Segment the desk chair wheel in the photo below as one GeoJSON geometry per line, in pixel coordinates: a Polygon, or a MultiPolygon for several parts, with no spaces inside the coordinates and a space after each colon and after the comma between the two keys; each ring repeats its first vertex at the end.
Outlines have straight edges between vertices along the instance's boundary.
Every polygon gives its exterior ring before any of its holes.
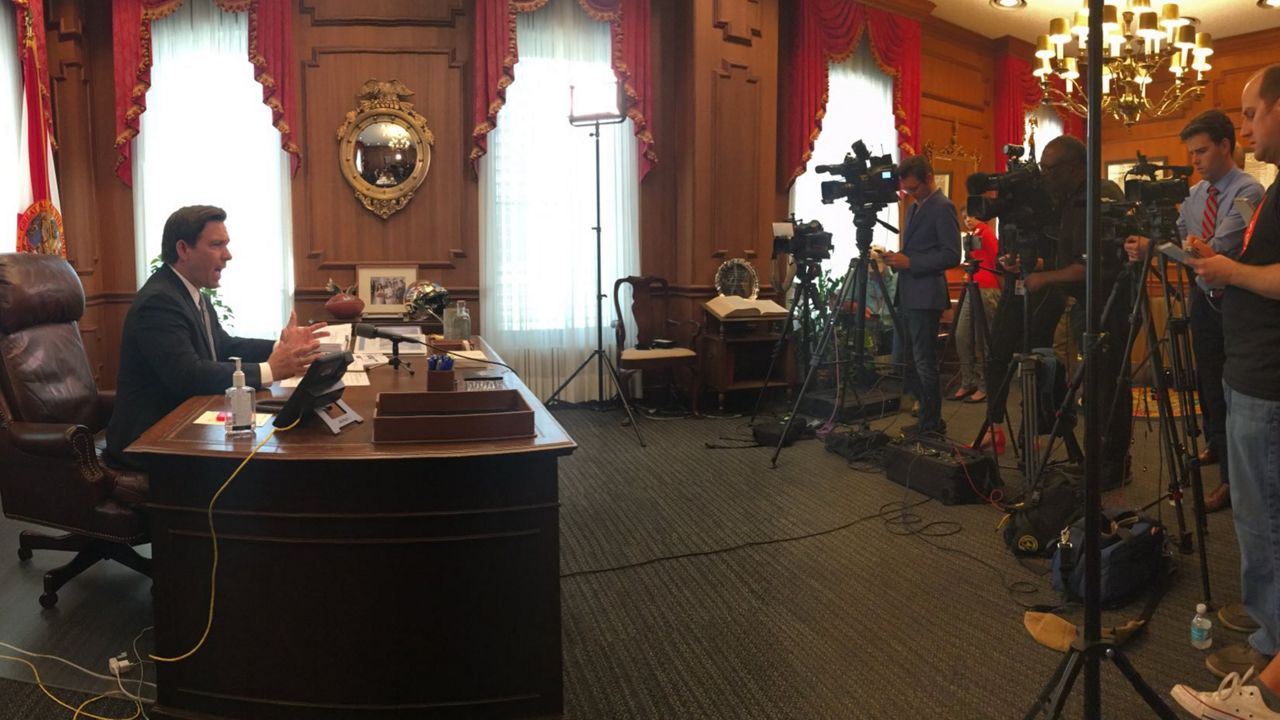
{"type": "Polygon", "coordinates": [[[18,554],[19,560],[23,562],[28,561],[34,556],[32,550],[21,546],[18,550],[18,554]]]}
{"type": "Polygon", "coordinates": [[[39,598],[39,604],[46,609],[51,609],[55,607],[58,601],[58,595],[55,593],[44,593],[39,598]]]}

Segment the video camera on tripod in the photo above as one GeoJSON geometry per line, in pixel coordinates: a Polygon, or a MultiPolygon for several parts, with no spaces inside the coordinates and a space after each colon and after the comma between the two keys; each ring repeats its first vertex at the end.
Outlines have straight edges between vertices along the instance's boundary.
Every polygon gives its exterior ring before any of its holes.
{"type": "Polygon", "coordinates": [[[832,233],[826,232],[819,221],[797,222],[793,216],[786,223],[774,223],[774,238],[771,258],[775,259],[780,255],[791,255],[797,265],[829,259],[833,248],[832,233]]]}
{"type": "MultiPolygon", "coordinates": [[[[1032,248],[1048,224],[1057,220],[1052,210],[1052,200],[1043,185],[1042,175],[1034,158],[1022,159],[1026,149],[1019,145],[1008,144],[1004,146],[1008,169],[1005,173],[972,173],[965,182],[969,196],[965,207],[970,216],[983,221],[1000,220],[1001,246],[1009,251],[1018,251],[1020,255],[1032,248]],[[996,192],[995,197],[988,196],[989,192],[996,192]]],[[[1034,258],[1029,262],[1024,258],[1024,265],[1034,265],[1034,258]]]]}
{"type": "Polygon", "coordinates": [[[1187,166],[1160,165],[1149,162],[1140,151],[1137,155],[1138,162],[1125,174],[1125,202],[1102,202],[1103,239],[1119,246],[1123,255],[1123,242],[1128,236],[1137,235],[1160,241],[1177,237],[1178,204],[1188,197],[1191,168],[1187,166]]]}
{"type": "Polygon", "coordinates": [[[817,165],[815,172],[842,176],[843,180],[824,181],[821,185],[822,200],[823,204],[832,204],[836,199],[846,198],[852,207],[885,206],[898,202],[899,181],[896,167],[890,154],[873,157],[862,140],[852,143],[852,153],[847,153],[842,163],[837,165],[817,165]]]}

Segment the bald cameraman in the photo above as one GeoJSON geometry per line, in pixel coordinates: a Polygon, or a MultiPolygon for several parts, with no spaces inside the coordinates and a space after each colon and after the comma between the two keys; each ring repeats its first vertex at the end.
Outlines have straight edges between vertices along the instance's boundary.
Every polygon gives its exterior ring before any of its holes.
{"type": "MultiPolygon", "coordinates": [[[[1236,144],[1235,126],[1226,114],[1218,110],[1209,110],[1194,118],[1180,133],[1192,165],[1202,180],[1190,189],[1188,197],[1181,203],[1177,225],[1180,240],[1185,244],[1193,237],[1208,243],[1216,253],[1232,258],[1239,257],[1246,221],[1235,208],[1235,198],[1245,198],[1256,208],[1265,192],[1258,181],[1237,167],[1233,156],[1236,144]]],[[[1200,462],[1205,465],[1221,460],[1221,484],[1205,497],[1205,511],[1213,512],[1230,506],[1228,462],[1226,451],[1226,403],[1222,385],[1223,366],[1225,359],[1221,305],[1222,288],[1210,286],[1203,278],[1197,278],[1191,294],[1190,324],[1197,371],[1200,405],[1205,424],[1206,446],[1200,453],[1200,462]]],[[[1142,236],[1130,236],[1124,245],[1129,259],[1135,261],[1146,254],[1150,240],[1142,236]]]]}
{"type": "MultiPolygon", "coordinates": [[[[1045,190],[1049,193],[1060,215],[1053,251],[1055,257],[1045,263],[1045,268],[1029,274],[1024,282],[1026,291],[1031,294],[1055,290],[1076,300],[1072,310],[1072,325],[1078,346],[1083,348],[1084,315],[1086,308],[1085,262],[1087,153],[1084,144],[1078,139],[1064,134],[1047,144],[1042,154],[1040,165],[1045,190]]],[[[1121,486],[1128,474],[1127,456],[1131,435],[1132,398],[1125,370],[1124,344],[1127,338],[1127,309],[1132,296],[1122,288],[1111,311],[1098,326],[1107,340],[1092,357],[1099,363],[1098,376],[1104,378],[1121,378],[1119,383],[1109,382],[1098,391],[1102,402],[1107,404],[1100,410],[1101,417],[1109,423],[1102,429],[1101,488],[1109,489],[1121,486]]],[[[1103,288],[1124,282],[1119,260],[1111,251],[1103,251],[1101,256],[1103,288]]]]}

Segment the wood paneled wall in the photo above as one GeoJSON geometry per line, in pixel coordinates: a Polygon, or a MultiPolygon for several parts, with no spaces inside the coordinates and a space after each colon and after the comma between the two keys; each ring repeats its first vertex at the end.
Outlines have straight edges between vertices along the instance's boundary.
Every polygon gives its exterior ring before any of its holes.
{"type": "MultiPolygon", "coordinates": [[[[417,265],[421,277],[440,281],[457,297],[479,304],[478,187],[470,166],[472,17],[470,0],[293,0],[297,131],[304,148],[303,166],[292,185],[296,302],[301,317],[323,317],[324,282],[354,283],[355,265],[417,265]],[[385,221],[364,210],[339,173],[336,132],[361,85],[370,78],[401,80],[416,93],[412,100],[435,134],[431,172],[408,206],[385,221]]],[[[667,277],[681,300],[680,315],[700,319],[700,302],[712,295],[714,271],[727,258],[746,257],[759,269],[765,296],[772,295],[770,222],[787,216],[788,197],[777,182],[780,17],[790,6],[786,0],[652,0],[653,128],[659,160],[640,188],[642,273],[667,277]]],[[[57,155],[71,259],[85,285],[89,306],[81,329],[102,386],[114,387],[121,326],[135,287],[132,192],[115,178],[113,87],[110,4],[88,0],[52,0],[47,11],[51,74],[60,148],[57,155]]],[[[919,148],[949,145],[954,128],[958,144],[981,155],[979,169],[990,170],[994,57],[999,43],[927,16],[933,6],[923,0],[870,0],[922,20],[923,69],[919,148]]],[[[1238,114],[1240,87],[1254,69],[1280,58],[1263,33],[1219,41],[1209,96],[1186,116],[1215,105],[1238,114]]],[[[1126,130],[1108,125],[1107,158],[1132,157],[1135,149],[1176,160],[1184,156],[1177,136],[1185,117],[1126,130]]]]}
{"type": "MultiPolygon", "coordinates": [[[[1280,62],[1280,47],[1276,43],[1276,30],[1266,30],[1239,36],[1215,40],[1215,53],[1211,58],[1212,66],[1207,89],[1202,99],[1168,118],[1157,121],[1144,121],[1130,128],[1110,119],[1103,122],[1104,162],[1134,159],[1138,150],[1149,156],[1166,157],[1171,164],[1189,164],[1185,147],[1179,136],[1183,127],[1199,113],[1216,108],[1226,112],[1235,124],[1238,132],[1241,124],[1241,94],[1244,85],[1254,72],[1272,63],[1280,62]]],[[[1198,181],[1199,177],[1193,177],[1192,182],[1198,181]]]]}
{"type": "Polygon", "coordinates": [[[419,277],[442,282],[454,298],[467,300],[479,332],[478,187],[467,159],[471,148],[471,55],[473,28],[468,0],[297,0],[294,27],[294,49],[298,70],[298,125],[304,154],[302,168],[293,181],[295,297],[300,317],[324,318],[325,284],[330,277],[343,286],[355,283],[356,265],[417,266],[419,277]],[[410,101],[425,118],[435,137],[429,174],[407,205],[385,220],[365,210],[340,173],[336,132],[347,112],[356,108],[358,90],[368,79],[399,80],[415,93],[410,101]]]}

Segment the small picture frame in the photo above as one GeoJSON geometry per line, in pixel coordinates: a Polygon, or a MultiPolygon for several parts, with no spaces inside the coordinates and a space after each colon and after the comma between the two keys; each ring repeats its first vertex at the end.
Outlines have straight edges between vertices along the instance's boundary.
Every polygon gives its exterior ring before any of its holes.
{"type": "Polygon", "coordinates": [[[364,314],[369,315],[403,315],[405,308],[405,295],[408,290],[417,280],[417,267],[358,266],[357,271],[357,295],[365,302],[364,314]]]}
{"type": "Polygon", "coordinates": [[[944,196],[950,199],[952,172],[935,172],[934,176],[935,180],[936,188],[941,191],[944,196]]]}

